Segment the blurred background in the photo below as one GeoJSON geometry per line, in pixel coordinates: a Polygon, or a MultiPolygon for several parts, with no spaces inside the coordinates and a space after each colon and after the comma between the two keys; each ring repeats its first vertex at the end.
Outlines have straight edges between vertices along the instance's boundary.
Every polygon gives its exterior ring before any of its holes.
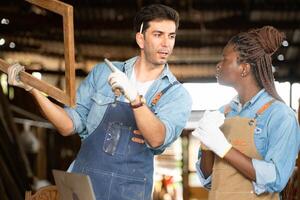
{"type": "MultiPolygon", "coordinates": [[[[172,72],[190,93],[193,99],[193,111],[190,119],[185,128],[181,137],[162,155],[156,157],[155,168],[155,176],[154,199],[174,200],[207,199],[207,192],[201,186],[195,173],[195,164],[197,157],[199,143],[190,133],[204,110],[215,110],[232,99],[236,94],[232,88],[218,85],[215,78],[215,66],[221,58],[223,48],[231,37],[239,32],[261,27],[265,25],[271,25],[286,33],[286,39],[277,53],[273,55],[273,63],[276,86],[282,98],[294,111],[298,112],[300,93],[300,0],[151,0],[62,0],[74,7],[74,20],[76,87],[96,64],[105,58],[122,61],[134,56],[138,53],[132,22],[135,14],[141,7],[154,3],[161,3],[175,8],[180,13],[180,25],[173,54],[170,58],[169,64],[172,72]]],[[[0,77],[1,90],[0,163],[0,199],[24,199],[25,190],[35,191],[43,185],[54,184],[51,169],[57,169],[66,170],[76,154],[80,146],[80,140],[78,136],[62,137],[56,131],[42,116],[30,95],[21,89],[8,86],[6,74],[2,73],[0,77]]],[[[62,17],[23,0],[0,0],[0,58],[10,63],[18,62],[26,66],[26,70],[35,76],[61,89],[65,89],[65,73],[63,31],[62,17]]],[[[298,200],[299,196],[299,174],[298,176],[298,200]]],[[[49,98],[58,104],[55,99],[49,98]]]]}

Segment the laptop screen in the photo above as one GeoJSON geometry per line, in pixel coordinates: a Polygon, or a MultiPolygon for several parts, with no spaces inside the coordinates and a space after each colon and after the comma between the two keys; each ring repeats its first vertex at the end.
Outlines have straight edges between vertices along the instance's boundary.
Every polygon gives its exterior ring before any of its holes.
{"type": "Polygon", "coordinates": [[[75,173],[71,173],[59,170],[52,170],[52,171],[54,178],[59,194],[60,199],[63,200],[96,200],[94,194],[93,189],[89,176],[87,175],[75,173]]]}

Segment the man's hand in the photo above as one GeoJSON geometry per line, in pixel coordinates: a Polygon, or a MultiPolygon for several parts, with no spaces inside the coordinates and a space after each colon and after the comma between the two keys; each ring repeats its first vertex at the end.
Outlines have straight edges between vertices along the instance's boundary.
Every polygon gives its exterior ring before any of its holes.
{"type": "Polygon", "coordinates": [[[198,127],[194,130],[192,134],[200,140],[207,148],[211,150],[220,157],[223,158],[226,154],[232,147],[232,145],[228,142],[223,133],[219,128],[223,123],[224,121],[224,115],[217,111],[212,112],[206,111],[203,116],[200,120],[198,124],[198,127]]]}
{"type": "Polygon", "coordinates": [[[138,95],[138,93],[136,89],[129,80],[126,75],[122,72],[110,62],[108,61],[108,62],[106,61],[107,65],[109,62],[109,66],[113,72],[112,72],[108,78],[108,81],[111,86],[113,91],[116,93],[118,89],[119,90],[120,90],[123,95],[131,102],[135,101],[138,95]]]}
{"type": "Polygon", "coordinates": [[[25,89],[27,91],[29,91],[33,89],[34,88],[30,86],[25,84],[20,81],[20,77],[19,76],[21,71],[25,71],[25,67],[21,65],[18,63],[11,65],[8,69],[8,83],[11,85],[19,87],[25,89]]]}

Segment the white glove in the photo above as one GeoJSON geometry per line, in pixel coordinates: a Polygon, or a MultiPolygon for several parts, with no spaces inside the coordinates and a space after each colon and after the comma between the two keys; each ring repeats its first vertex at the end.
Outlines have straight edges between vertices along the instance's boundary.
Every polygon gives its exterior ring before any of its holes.
{"type": "Polygon", "coordinates": [[[129,80],[126,75],[122,72],[110,62],[106,60],[106,62],[110,68],[113,72],[109,75],[108,80],[108,81],[112,88],[112,90],[116,93],[117,90],[120,90],[123,95],[130,101],[128,102],[132,102],[137,99],[138,93],[136,89],[129,80]]]}
{"type": "Polygon", "coordinates": [[[11,65],[8,69],[8,83],[11,85],[19,87],[25,89],[27,91],[29,91],[33,89],[34,88],[30,86],[25,84],[20,81],[20,77],[19,76],[21,71],[25,71],[25,67],[21,65],[18,63],[11,65]]]}
{"type": "Polygon", "coordinates": [[[198,127],[208,123],[214,124],[218,127],[219,127],[223,124],[225,119],[224,114],[223,114],[219,111],[218,110],[214,111],[210,111],[206,110],[203,115],[201,119],[199,121],[197,125],[198,125],[198,127]]]}
{"type": "Polygon", "coordinates": [[[200,140],[207,148],[211,150],[220,157],[223,158],[232,147],[232,145],[228,142],[223,133],[219,128],[223,123],[225,118],[224,119],[224,115],[217,111],[212,112],[206,111],[203,116],[200,120],[199,123],[199,127],[196,128],[192,133],[192,134],[200,140]]]}

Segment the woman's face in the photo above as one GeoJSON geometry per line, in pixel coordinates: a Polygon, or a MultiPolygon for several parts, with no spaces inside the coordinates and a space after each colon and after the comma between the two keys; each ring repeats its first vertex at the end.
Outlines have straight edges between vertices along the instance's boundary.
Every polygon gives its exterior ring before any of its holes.
{"type": "Polygon", "coordinates": [[[238,53],[234,50],[234,46],[229,44],[223,49],[223,57],[221,61],[217,64],[216,69],[216,77],[219,84],[234,87],[236,86],[241,78],[242,67],[238,63],[238,53]]]}

